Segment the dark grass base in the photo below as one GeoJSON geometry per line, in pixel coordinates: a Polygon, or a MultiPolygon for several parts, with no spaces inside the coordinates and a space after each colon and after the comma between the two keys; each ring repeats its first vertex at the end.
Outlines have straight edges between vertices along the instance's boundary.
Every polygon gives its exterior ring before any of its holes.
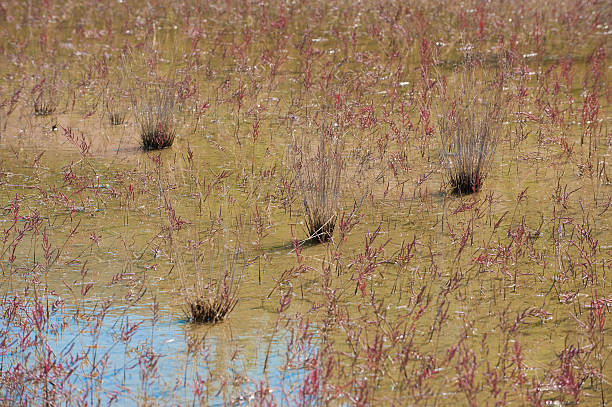
{"type": "Polygon", "coordinates": [[[50,105],[40,103],[42,104],[35,104],[34,107],[34,115],[37,116],[46,116],[50,115],[54,113],[56,109],[55,106],[50,105]]]}
{"type": "Polygon", "coordinates": [[[220,303],[202,298],[198,298],[189,304],[189,317],[191,322],[200,323],[216,323],[222,321],[232,310],[236,303],[226,302],[220,302],[220,303]]]}
{"type": "Polygon", "coordinates": [[[111,125],[120,125],[124,123],[125,121],[125,116],[124,114],[114,113],[110,113],[109,116],[109,120],[111,125]]]}
{"type": "Polygon", "coordinates": [[[309,234],[310,236],[308,240],[314,243],[324,243],[328,241],[332,238],[335,226],[335,222],[329,222],[322,224],[309,225],[309,234]]]}
{"type": "Polygon", "coordinates": [[[172,146],[175,137],[175,133],[162,130],[156,130],[156,131],[144,133],[142,134],[142,138],[143,148],[146,150],[152,150],[163,149],[172,146]]]}
{"type": "Polygon", "coordinates": [[[458,195],[466,195],[471,194],[477,192],[481,189],[484,180],[480,177],[470,177],[467,176],[463,177],[454,178],[449,181],[451,192],[458,195]]]}

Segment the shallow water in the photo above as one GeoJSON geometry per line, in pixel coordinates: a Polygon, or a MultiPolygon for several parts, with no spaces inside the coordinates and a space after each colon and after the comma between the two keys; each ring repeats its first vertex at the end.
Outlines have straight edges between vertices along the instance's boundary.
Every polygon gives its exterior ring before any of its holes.
{"type": "MultiPolygon", "coordinates": [[[[440,160],[440,138],[424,129],[420,100],[427,57],[422,41],[408,41],[404,32],[410,24],[390,25],[383,7],[319,4],[311,10],[293,5],[286,31],[276,8],[264,25],[261,10],[236,12],[208,9],[211,28],[199,39],[195,22],[185,12],[135,8],[109,24],[131,26],[102,41],[89,11],[76,6],[70,25],[80,18],[91,31],[80,36],[58,24],[44,31],[59,47],[52,60],[69,61],[76,49],[90,52],[61,73],[62,96],[56,112],[47,117],[35,117],[26,95],[7,119],[0,139],[0,227],[4,232],[0,253],[3,334],[16,341],[2,347],[0,403],[38,404],[50,391],[39,369],[41,361],[53,360],[62,364],[50,373],[70,404],[117,403],[121,405],[263,405],[270,400],[280,405],[394,403],[398,405],[515,404],[562,404],[600,405],[612,392],[609,362],[611,287],[610,145],[609,58],[604,54],[596,134],[582,143],[581,108],[592,64],[587,56],[609,33],[598,25],[581,44],[567,38],[549,14],[543,19],[550,38],[543,50],[529,40],[522,45],[520,61],[507,68],[509,95],[524,86],[527,95],[519,108],[513,98],[488,179],[480,192],[463,197],[449,194],[440,160]],[[330,244],[307,244],[301,201],[290,168],[292,135],[316,137],[313,123],[330,111],[353,124],[345,126],[343,195],[338,200],[339,213],[347,218],[355,206],[354,226],[342,240],[339,225],[330,244]],[[197,88],[177,113],[177,139],[172,147],[159,152],[142,152],[136,123],[129,109],[125,124],[110,126],[99,98],[108,82],[129,88],[140,74],[152,70],[151,63],[162,73],[174,64],[180,78],[197,88]],[[240,280],[237,306],[223,323],[202,325],[190,323],[185,313],[187,294],[223,271],[237,246],[241,249],[235,278],[240,280]],[[121,41],[126,41],[150,58],[131,78],[121,77],[121,41]],[[572,59],[573,84],[553,94],[553,77],[563,82],[559,55],[572,59]],[[551,120],[551,106],[567,109],[562,122],[551,120]],[[21,369],[38,372],[19,380],[8,373],[21,369]],[[37,342],[20,348],[25,331],[37,342]],[[597,325],[595,309],[603,309],[604,326],[597,325]],[[579,398],[572,394],[573,379],[581,383],[579,398]],[[565,365],[561,356],[567,349],[576,351],[565,365]],[[227,29],[243,23],[252,31],[227,29]],[[142,21],[157,21],[153,30],[142,21]]],[[[465,58],[454,36],[462,15],[447,11],[452,30],[445,32],[444,18],[427,29],[430,43],[440,42],[430,75],[455,87],[460,79],[452,69],[465,58]]],[[[26,56],[38,61],[47,54],[29,48],[13,63],[1,63],[3,99],[13,93],[8,78],[17,73],[26,56]]],[[[473,44],[485,61],[483,75],[494,73],[498,42],[492,37],[473,44]]],[[[30,90],[42,73],[27,69],[24,80],[30,90]]],[[[25,29],[10,26],[10,39],[21,38],[25,29]]],[[[17,44],[7,42],[3,53],[17,55],[17,44]]],[[[512,12],[501,8],[496,12],[506,20],[512,12]]],[[[432,105],[441,99],[432,85],[432,105]]]]}

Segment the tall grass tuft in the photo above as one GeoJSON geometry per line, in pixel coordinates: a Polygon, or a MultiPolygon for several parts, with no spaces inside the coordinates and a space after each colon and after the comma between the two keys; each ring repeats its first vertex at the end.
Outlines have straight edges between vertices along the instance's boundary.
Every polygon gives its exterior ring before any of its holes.
{"type": "Polygon", "coordinates": [[[441,101],[438,125],[442,146],[442,159],[448,183],[452,192],[458,194],[469,194],[480,190],[488,174],[500,135],[502,123],[505,118],[502,87],[499,83],[487,83],[487,78],[476,79],[474,68],[468,68],[463,73],[459,75],[460,79],[454,91],[441,101]]]}
{"type": "Polygon", "coordinates": [[[343,143],[334,130],[332,126],[323,123],[318,130],[318,143],[315,151],[311,146],[312,142],[309,135],[303,136],[299,139],[294,139],[292,151],[292,168],[297,188],[301,195],[304,207],[306,228],[309,234],[309,238],[319,242],[325,242],[331,239],[335,227],[338,205],[341,200],[341,181],[343,166],[343,143]]]}
{"type": "Polygon", "coordinates": [[[187,309],[187,314],[190,321],[197,323],[216,323],[225,319],[235,307],[238,301],[238,294],[240,282],[246,266],[246,261],[239,276],[237,273],[238,261],[238,251],[227,260],[222,272],[215,276],[215,272],[212,259],[210,262],[209,281],[205,284],[199,275],[195,293],[186,295],[187,309]]]}
{"type": "Polygon", "coordinates": [[[108,97],[104,102],[105,113],[111,125],[116,126],[120,125],[124,123],[127,115],[127,110],[121,102],[119,97],[108,97]]]}
{"type": "Polygon", "coordinates": [[[143,149],[148,150],[163,149],[172,145],[176,136],[175,123],[176,89],[175,81],[169,77],[157,83],[144,86],[139,92],[132,92],[132,101],[135,117],[140,127],[140,131],[143,149]]]}
{"type": "Polygon", "coordinates": [[[33,99],[34,116],[47,116],[54,113],[58,104],[58,94],[54,87],[43,80],[42,82],[36,85],[32,91],[33,99]]]}

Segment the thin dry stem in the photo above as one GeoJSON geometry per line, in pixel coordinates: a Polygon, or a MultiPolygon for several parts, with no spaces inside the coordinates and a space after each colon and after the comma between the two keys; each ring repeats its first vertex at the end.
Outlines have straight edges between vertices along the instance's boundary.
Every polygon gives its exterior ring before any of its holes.
{"type": "Polygon", "coordinates": [[[1,136],[2,132],[6,130],[7,122],[7,116],[3,108],[0,107],[0,134],[1,136]]]}

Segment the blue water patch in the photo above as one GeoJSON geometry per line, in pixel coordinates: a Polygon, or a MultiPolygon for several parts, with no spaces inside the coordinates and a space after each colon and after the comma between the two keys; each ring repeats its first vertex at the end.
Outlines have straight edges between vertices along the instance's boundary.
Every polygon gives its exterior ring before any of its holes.
{"type": "MultiPolygon", "coordinates": [[[[13,379],[14,386],[2,386],[0,390],[0,403],[36,405],[47,399],[69,404],[136,405],[150,399],[161,405],[207,405],[245,404],[259,397],[271,398],[281,405],[288,405],[289,393],[295,395],[295,390],[310,372],[299,365],[286,368],[290,334],[281,328],[273,337],[263,338],[257,321],[249,321],[250,328],[241,327],[239,337],[233,337],[230,322],[212,326],[195,326],[180,318],[146,316],[146,308],[126,307],[110,307],[103,318],[100,307],[85,310],[67,307],[50,312],[47,324],[46,311],[40,306],[30,305],[9,309],[5,302],[1,310],[0,371],[4,382],[13,379]]],[[[302,356],[307,358],[317,350],[310,344],[302,356]]]]}

